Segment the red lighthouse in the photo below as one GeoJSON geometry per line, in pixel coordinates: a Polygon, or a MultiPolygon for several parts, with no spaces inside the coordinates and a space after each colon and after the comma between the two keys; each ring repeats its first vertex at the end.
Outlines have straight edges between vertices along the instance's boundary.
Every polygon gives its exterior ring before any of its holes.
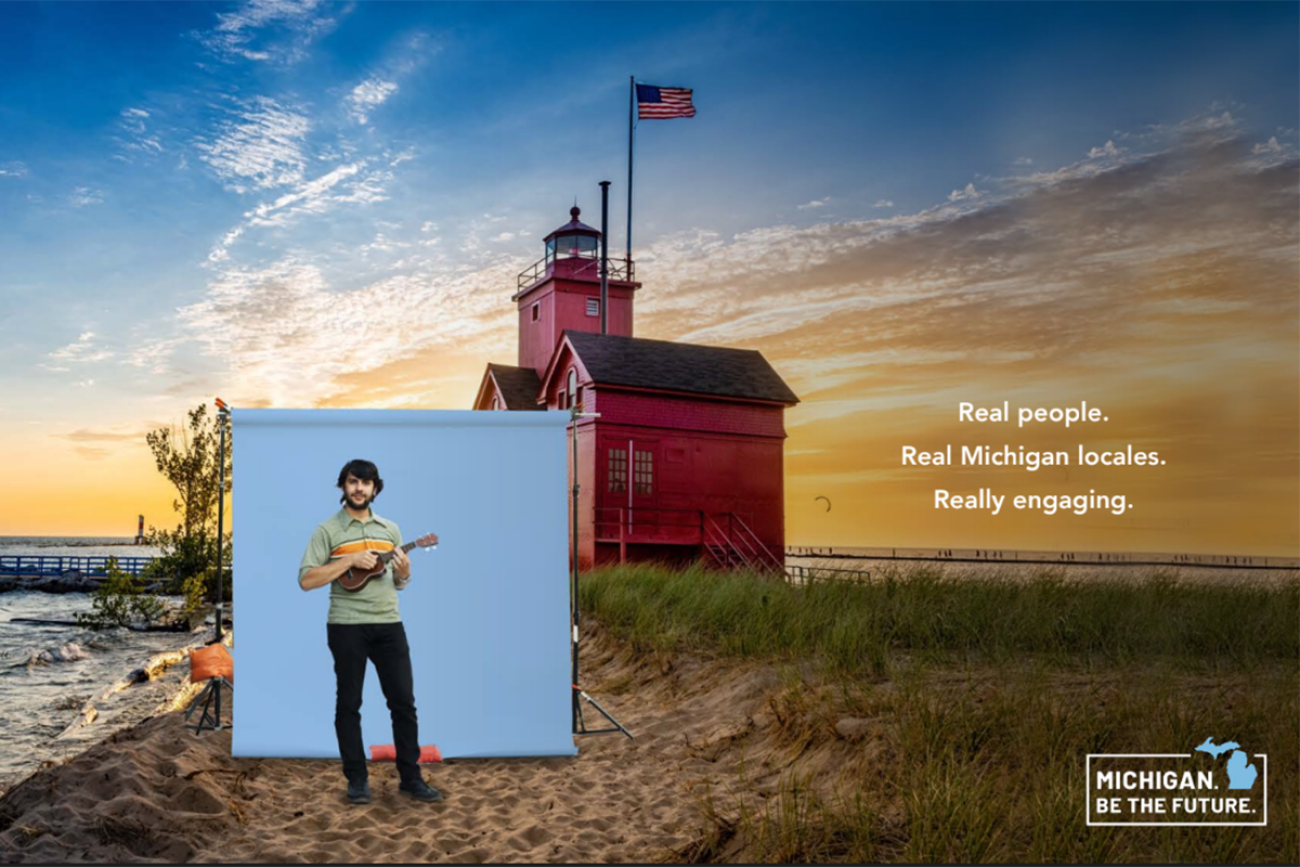
{"type": "Polygon", "coordinates": [[[608,333],[600,334],[599,231],[578,221],[579,208],[572,208],[570,222],[546,236],[544,257],[519,275],[514,299],[519,311],[518,366],[489,363],[473,405],[478,410],[566,410],[576,405],[601,417],[578,420],[579,463],[578,561],[583,568],[599,563],[645,560],[685,563],[704,556],[717,565],[782,570],[784,546],[783,475],[784,410],[799,400],[758,351],[633,338],[634,268],[629,260],[608,259],[608,333]]]}

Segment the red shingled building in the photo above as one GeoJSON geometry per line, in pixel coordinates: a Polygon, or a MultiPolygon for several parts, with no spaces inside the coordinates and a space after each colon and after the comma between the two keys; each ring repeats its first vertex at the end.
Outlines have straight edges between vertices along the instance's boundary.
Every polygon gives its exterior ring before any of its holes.
{"type": "Polygon", "coordinates": [[[601,417],[578,420],[579,469],[579,566],[627,560],[656,560],[683,564],[704,555],[718,565],[781,569],[784,556],[783,472],[784,410],[799,400],[758,351],[633,338],[633,299],[639,288],[631,262],[609,258],[607,334],[600,334],[599,231],[580,222],[574,206],[571,221],[545,237],[545,257],[520,274],[514,300],[519,310],[518,366],[489,363],[473,405],[478,410],[567,410],[576,405],[601,417]]]}

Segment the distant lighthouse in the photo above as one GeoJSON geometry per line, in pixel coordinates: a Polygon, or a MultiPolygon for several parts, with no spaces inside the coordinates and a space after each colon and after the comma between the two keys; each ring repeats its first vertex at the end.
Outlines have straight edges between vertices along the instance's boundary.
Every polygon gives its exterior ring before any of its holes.
{"type": "Polygon", "coordinates": [[[140,545],[144,544],[144,517],[142,514],[138,516],[138,525],[137,534],[135,538],[134,544],[140,545]]]}

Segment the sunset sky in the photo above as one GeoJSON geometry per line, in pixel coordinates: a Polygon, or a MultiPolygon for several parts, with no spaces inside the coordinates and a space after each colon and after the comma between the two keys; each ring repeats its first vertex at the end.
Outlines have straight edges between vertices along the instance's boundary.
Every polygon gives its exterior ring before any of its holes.
{"type": "Polygon", "coordinates": [[[0,4],[0,445],[8,456],[0,535],[132,535],[137,515],[170,526],[172,493],[155,470],[143,435],[218,395],[237,406],[468,408],[487,362],[515,363],[514,275],[534,261],[577,197],[585,222],[599,223],[599,180],[612,180],[611,249],[624,247],[628,79],[695,89],[696,118],[639,124],[634,238],[637,336],[761,350],[803,402],[786,414],[786,513],[789,544],[1118,550],[1300,555],[1300,8],[1293,4],[384,4],[268,1],[246,3],[0,4]],[[949,444],[1160,451],[1166,466],[1131,469],[902,468],[901,445],[937,450],[949,444]],[[963,493],[1124,493],[1136,507],[1123,516],[935,511],[934,488],[963,493]],[[958,423],[961,400],[994,406],[1102,406],[1111,421],[1085,428],[958,423]]]}

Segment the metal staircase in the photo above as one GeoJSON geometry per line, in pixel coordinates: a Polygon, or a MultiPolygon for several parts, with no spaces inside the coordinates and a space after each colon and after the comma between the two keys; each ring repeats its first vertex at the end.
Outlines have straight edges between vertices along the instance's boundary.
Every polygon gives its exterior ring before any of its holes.
{"type": "Polygon", "coordinates": [[[749,526],[736,514],[728,512],[711,515],[705,512],[702,516],[702,540],[706,558],[711,564],[721,569],[745,568],[758,573],[786,576],[786,570],[783,562],[773,554],[769,548],[761,542],[749,526]]]}

